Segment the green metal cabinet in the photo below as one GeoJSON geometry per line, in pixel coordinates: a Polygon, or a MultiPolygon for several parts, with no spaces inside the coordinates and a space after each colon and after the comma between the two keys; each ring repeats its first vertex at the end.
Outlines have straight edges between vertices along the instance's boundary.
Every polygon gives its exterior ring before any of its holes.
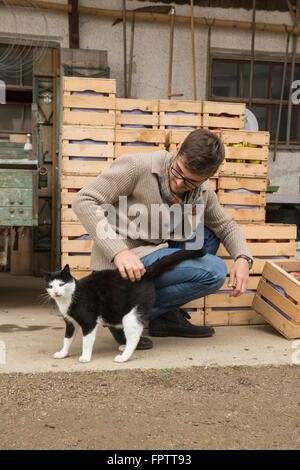
{"type": "Polygon", "coordinates": [[[38,225],[38,174],[36,162],[32,158],[31,152],[29,153],[24,151],[24,144],[8,143],[0,143],[0,226],[31,226],[38,225]]]}

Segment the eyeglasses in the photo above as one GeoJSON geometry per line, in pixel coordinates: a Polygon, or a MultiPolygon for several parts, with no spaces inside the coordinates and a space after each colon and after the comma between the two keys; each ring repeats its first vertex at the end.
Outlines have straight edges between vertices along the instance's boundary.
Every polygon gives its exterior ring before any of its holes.
{"type": "Polygon", "coordinates": [[[183,176],[174,166],[175,161],[177,160],[178,154],[177,154],[171,166],[171,172],[176,178],[177,179],[182,179],[184,183],[185,186],[190,189],[195,190],[193,189],[198,189],[199,187],[206,179],[203,180],[197,184],[195,184],[188,179],[183,176]]]}

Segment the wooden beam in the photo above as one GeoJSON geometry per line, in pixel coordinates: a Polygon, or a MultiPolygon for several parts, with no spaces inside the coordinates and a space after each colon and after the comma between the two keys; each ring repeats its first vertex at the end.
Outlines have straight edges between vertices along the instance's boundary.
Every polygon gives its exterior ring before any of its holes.
{"type": "Polygon", "coordinates": [[[57,114],[57,79],[60,73],[60,50],[56,49],[53,52],[53,116],[52,139],[52,175],[51,182],[52,180],[51,195],[52,199],[51,204],[51,244],[50,259],[51,271],[55,271],[60,268],[60,263],[57,264],[59,258],[56,257],[57,247],[56,243],[57,241],[57,227],[59,223],[57,219],[58,195],[57,180],[56,176],[58,168],[58,158],[56,137],[57,127],[59,124],[59,117],[57,114]]]}
{"type": "MultiPolygon", "coordinates": [[[[79,14],[89,15],[115,19],[122,19],[122,10],[110,10],[88,7],[78,6],[78,10],[79,14]]],[[[214,19],[214,27],[223,29],[250,30],[252,29],[252,22],[246,21],[241,21],[214,19]]],[[[169,19],[168,15],[149,13],[143,13],[135,12],[135,17],[136,21],[164,23],[169,23],[169,19]]],[[[57,3],[35,1],[31,0],[32,3],[41,9],[45,9],[60,12],[71,13],[71,6],[57,3]]],[[[285,24],[280,24],[262,23],[256,22],[255,29],[257,31],[271,32],[275,33],[286,34],[286,28],[285,24]]],[[[190,16],[176,16],[175,23],[178,24],[190,25],[190,16]]],[[[195,26],[207,26],[207,18],[203,17],[195,17],[194,22],[195,26]]],[[[26,0],[11,0],[13,6],[17,6],[30,7],[31,5],[26,0]]],[[[300,26],[296,26],[292,33],[295,35],[300,35],[300,26]]],[[[126,19],[131,20],[134,12],[126,12],[126,19]]],[[[0,5],[9,4],[9,0],[0,0],[0,5]]],[[[294,26],[288,26],[290,31],[294,26]]]]}
{"type": "Polygon", "coordinates": [[[256,11],[256,0],[253,0],[252,28],[251,45],[251,55],[250,70],[249,91],[249,105],[250,111],[252,108],[253,89],[253,85],[254,65],[255,43],[255,31],[256,11]]]}
{"type": "Polygon", "coordinates": [[[59,12],[65,12],[70,13],[72,9],[71,5],[56,3],[40,1],[36,0],[31,0],[29,3],[28,0],[0,0],[0,4],[4,4],[5,6],[9,6],[16,7],[14,6],[28,7],[32,8],[32,4],[41,9],[51,10],[59,12]]]}
{"type": "Polygon", "coordinates": [[[71,11],[69,14],[69,48],[74,49],[79,49],[79,19],[78,4],[78,0],[68,0],[69,5],[71,5],[71,11]]]}

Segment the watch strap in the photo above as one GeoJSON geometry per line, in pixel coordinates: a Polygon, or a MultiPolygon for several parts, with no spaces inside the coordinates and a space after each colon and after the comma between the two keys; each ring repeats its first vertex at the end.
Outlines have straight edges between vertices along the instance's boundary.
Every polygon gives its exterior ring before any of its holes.
{"type": "Polygon", "coordinates": [[[253,265],[253,259],[251,258],[246,255],[242,255],[244,254],[237,256],[235,260],[235,261],[240,258],[246,259],[248,261],[249,265],[249,269],[251,269],[253,265]]]}

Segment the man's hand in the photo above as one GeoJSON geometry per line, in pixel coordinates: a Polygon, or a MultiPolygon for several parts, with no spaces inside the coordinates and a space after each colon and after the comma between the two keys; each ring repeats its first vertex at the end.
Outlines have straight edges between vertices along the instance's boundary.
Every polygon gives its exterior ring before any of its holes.
{"type": "Polygon", "coordinates": [[[238,258],[233,265],[230,271],[230,276],[228,286],[234,288],[233,292],[229,295],[234,297],[238,297],[246,291],[249,275],[249,264],[247,260],[243,258],[238,258]]]}
{"type": "Polygon", "coordinates": [[[131,282],[139,281],[142,277],[145,274],[146,270],[143,264],[140,260],[137,255],[136,255],[130,250],[124,250],[115,255],[114,262],[119,271],[121,275],[125,280],[129,278],[131,282]]]}

